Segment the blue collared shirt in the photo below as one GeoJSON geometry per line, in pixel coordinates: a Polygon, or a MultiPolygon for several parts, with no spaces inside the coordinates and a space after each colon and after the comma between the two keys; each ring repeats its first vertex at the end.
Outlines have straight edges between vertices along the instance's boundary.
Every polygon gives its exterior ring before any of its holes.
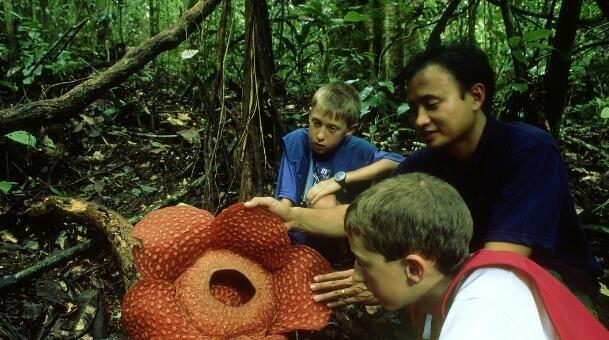
{"type": "Polygon", "coordinates": [[[565,265],[585,271],[594,279],[603,273],[599,265],[591,254],[586,236],[580,227],[568,185],[566,170],[556,141],[545,131],[525,123],[502,123],[489,116],[478,146],[470,160],[459,163],[443,152],[424,149],[414,153],[394,170],[394,174],[419,171],[434,175],[453,185],[463,197],[471,211],[474,222],[474,233],[470,248],[471,252],[483,248],[485,242],[494,241],[521,244],[534,248],[531,259],[562,274],[560,267],[565,265]]]}

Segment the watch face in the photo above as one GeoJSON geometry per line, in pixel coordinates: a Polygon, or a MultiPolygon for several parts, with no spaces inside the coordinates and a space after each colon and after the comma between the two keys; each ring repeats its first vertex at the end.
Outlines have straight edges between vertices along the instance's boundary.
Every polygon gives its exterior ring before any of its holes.
{"type": "Polygon", "coordinates": [[[346,173],[342,171],[340,171],[336,173],[334,177],[335,181],[340,182],[344,181],[346,177],[346,173]]]}

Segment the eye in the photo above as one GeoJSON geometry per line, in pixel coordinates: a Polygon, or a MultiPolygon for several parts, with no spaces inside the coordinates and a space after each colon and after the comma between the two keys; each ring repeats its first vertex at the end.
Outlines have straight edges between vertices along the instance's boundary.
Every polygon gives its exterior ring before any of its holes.
{"type": "Polygon", "coordinates": [[[338,128],[334,126],[330,126],[329,129],[331,132],[335,132],[339,129],[338,128]]]}
{"type": "Polygon", "coordinates": [[[440,101],[438,100],[431,100],[427,102],[425,106],[427,110],[436,110],[438,107],[440,103],[440,101]]]}

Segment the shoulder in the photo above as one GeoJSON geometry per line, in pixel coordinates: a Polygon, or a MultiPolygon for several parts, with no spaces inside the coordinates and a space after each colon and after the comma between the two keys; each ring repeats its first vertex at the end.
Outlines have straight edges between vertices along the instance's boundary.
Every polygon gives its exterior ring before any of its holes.
{"type": "Polygon", "coordinates": [[[366,139],[351,135],[347,135],[344,139],[342,143],[342,147],[354,148],[358,148],[366,150],[376,150],[376,148],[372,143],[367,140],[366,139]]]}
{"type": "Polygon", "coordinates": [[[419,171],[430,172],[430,169],[435,163],[433,155],[427,148],[419,150],[412,153],[402,161],[394,171],[392,175],[397,175],[412,172],[419,171]]]}
{"type": "Polygon", "coordinates": [[[558,145],[555,139],[546,131],[535,126],[529,124],[517,122],[502,122],[498,124],[498,131],[495,141],[507,151],[515,152],[538,148],[550,148],[558,151],[558,145]]]}
{"type": "Polygon", "coordinates": [[[299,128],[289,133],[283,137],[284,142],[289,143],[287,142],[307,141],[308,139],[308,129],[306,128],[299,128]]]}
{"type": "Polygon", "coordinates": [[[442,330],[442,339],[477,338],[496,338],[505,339],[524,338],[553,339],[554,331],[543,305],[538,305],[534,293],[528,282],[513,271],[501,268],[480,268],[468,275],[459,286],[442,330]]]}

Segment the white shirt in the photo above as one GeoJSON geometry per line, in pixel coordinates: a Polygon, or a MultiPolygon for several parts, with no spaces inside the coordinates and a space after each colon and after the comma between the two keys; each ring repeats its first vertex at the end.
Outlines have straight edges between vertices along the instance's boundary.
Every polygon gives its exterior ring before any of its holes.
{"type": "Polygon", "coordinates": [[[523,279],[513,271],[499,268],[482,268],[474,271],[457,287],[455,297],[441,330],[440,340],[481,339],[553,339],[557,338],[556,334],[543,305],[533,292],[527,281],[523,279]]]}

